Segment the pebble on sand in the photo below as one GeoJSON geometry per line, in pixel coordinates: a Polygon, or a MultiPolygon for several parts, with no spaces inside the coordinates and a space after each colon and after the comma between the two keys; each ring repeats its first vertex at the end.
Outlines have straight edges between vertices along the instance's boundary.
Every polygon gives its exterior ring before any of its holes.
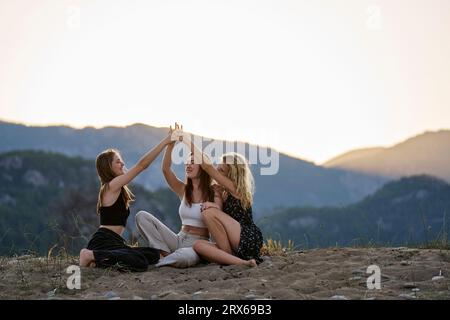
{"type": "Polygon", "coordinates": [[[417,298],[414,293],[410,293],[412,294],[400,294],[399,296],[400,298],[404,298],[410,300],[416,299],[417,298]]]}
{"type": "Polygon", "coordinates": [[[341,295],[335,295],[330,298],[332,300],[351,300],[345,296],[341,295]]]}
{"type": "Polygon", "coordinates": [[[116,293],[113,291],[109,291],[107,292],[106,292],[104,296],[109,299],[111,300],[112,298],[116,298],[118,297],[117,293],[116,293]]]}

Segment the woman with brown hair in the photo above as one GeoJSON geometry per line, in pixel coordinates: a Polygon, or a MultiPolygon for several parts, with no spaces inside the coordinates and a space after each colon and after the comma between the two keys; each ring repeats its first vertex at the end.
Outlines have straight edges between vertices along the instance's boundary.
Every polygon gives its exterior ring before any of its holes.
{"type": "MultiPolygon", "coordinates": [[[[150,213],[143,211],[138,212],[136,216],[137,229],[150,246],[158,249],[164,258],[156,266],[169,265],[180,267],[185,267],[194,265],[201,260],[192,248],[196,240],[209,240],[209,232],[205,224],[202,219],[201,207],[203,202],[212,202],[220,200],[220,196],[214,192],[211,186],[211,178],[198,164],[194,164],[193,156],[189,155],[188,159],[185,165],[185,182],[179,180],[171,168],[171,156],[175,144],[176,138],[174,138],[173,142],[169,143],[165,152],[162,167],[163,174],[170,188],[180,199],[179,213],[182,224],[181,230],[176,234],[165,225],[158,219],[150,213]]],[[[182,135],[182,131],[176,131],[174,135],[182,135]]],[[[176,123],[175,130],[180,129],[176,123]]]]}
{"type": "Polygon", "coordinates": [[[260,230],[253,221],[252,209],[254,188],[254,180],[248,162],[245,157],[237,153],[229,153],[222,155],[222,161],[216,169],[209,158],[192,142],[189,134],[182,133],[181,140],[193,150],[194,160],[218,183],[213,186],[219,195],[216,203],[206,202],[202,205],[203,220],[215,242],[215,244],[201,239],[195,242],[193,246],[196,253],[208,261],[226,265],[244,265],[253,267],[262,261],[260,253],[263,243],[263,237],[260,230]]]}
{"type": "Polygon", "coordinates": [[[101,183],[98,197],[97,210],[100,220],[100,227],[93,235],[86,248],[80,251],[80,267],[97,267],[101,268],[116,267],[120,270],[139,271],[146,271],[149,264],[157,263],[160,257],[158,250],[146,247],[132,247],[128,246],[122,236],[130,212],[129,203],[134,200],[134,196],[127,185],[140,173],[148,168],[166,146],[172,142],[172,129],[170,129],[169,134],[156,146],[144,155],[130,170],[126,170],[125,165],[119,152],[114,149],[105,150],[97,156],[96,163],[97,174],[101,183]]]}

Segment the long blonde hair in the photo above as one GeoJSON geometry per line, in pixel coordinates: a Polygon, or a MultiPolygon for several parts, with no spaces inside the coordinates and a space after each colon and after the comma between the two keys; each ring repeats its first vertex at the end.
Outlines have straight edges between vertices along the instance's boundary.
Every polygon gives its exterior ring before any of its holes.
{"type": "Polygon", "coordinates": [[[232,152],[232,153],[223,154],[222,159],[223,163],[229,168],[227,176],[236,186],[236,192],[240,199],[242,207],[245,209],[247,209],[251,207],[253,203],[253,196],[255,188],[254,179],[247,161],[245,157],[240,154],[232,152]]]}
{"type": "MultiPolygon", "coordinates": [[[[112,164],[115,155],[120,156],[120,152],[115,149],[107,149],[99,154],[96,159],[96,167],[98,176],[101,184],[98,197],[97,208],[97,213],[99,213],[99,210],[102,205],[102,198],[108,187],[110,181],[114,179],[116,176],[112,169],[112,164]]],[[[125,184],[121,190],[121,195],[124,200],[127,209],[129,207],[129,203],[134,200],[134,196],[130,189],[125,184]]]]}

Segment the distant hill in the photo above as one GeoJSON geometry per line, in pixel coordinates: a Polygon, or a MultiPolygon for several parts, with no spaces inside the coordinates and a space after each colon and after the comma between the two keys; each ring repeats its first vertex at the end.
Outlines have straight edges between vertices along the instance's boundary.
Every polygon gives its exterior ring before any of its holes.
{"type": "MultiPolygon", "coordinates": [[[[44,254],[56,243],[75,253],[82,247],[86,245],[89,237],[95,231],[99,224],[96,208],[99,184],[96,174],[93,160],[86,160],[79,157],[69,157],[59,154],[37,151],[22,151],[0,154],[0,255],[22,252],[27,249],[44,254]]],[[[134,227],[134,216],[137,211],[144,210],[151,212],[157,216],[170,227],[176,230],[180,227],[180,220],[178,216],[179,199],[169,189],[161,189],[151,192],[135,184],[130,186],[137,200],[131,204],[131,213],[128,223],[128,229],[125,236],[131,240],[134,227]]]]}
{"type": "Polygon", "coordinates": [[[320,247],[377,244],[385,246],[399,246],[428,243],[443,238],[448,239],[450,208],[450,185],[444,181],[430,176],[423,175],[409,177],[388,183],[378,191],[358,203],[349,206],[317,208],[298,208],[280,209],[271,216],[258,221],[267,236],[286,241],[290,239],[302,247],[320,247]]]}
{"type": "MultiPolygon", "coordinates": [[[[16,151],[0,154],[0,256],[32,250],[44,255],[55,243],[75,253],[87,243],[89,237],[98,226],[98,217],[95,211],[99,185],[96,175],[93,161],[44,151],[16,151]]],[[[297,245],[312,247],[318,246],[322,247],[333,246],[337,243],[341,246],[372,242],[394,245],[430,241],[442,234],[444,224],[448,230],[448,222],[444,223],[444,214],[449,214],[450,204],[450,186],[444,181],[428,176],[415,176],[388,183],[377,192],[358,203],[346,206],[318,208],[306,207],[280,208],[263,218],[259,217],[255,219],[264,232],[265,237],[288,239],[294,240],[297,245]]],[[[131,206],[131,212],[125,237],[132,241],[136,235],[134,217],[138,210],[145,210],[153,213],[175,231],[181,226],[178,213],[179,199],[167,188],[149,191],[138,184],[132,184],[131,188],[137,199],[131,206]]]]}
{"type": "MultiPolygon", "coordinates": [[[[269,212],[275,206],[316,206],[349,204],[360,200],[364,197],[378,189],[387,179],[383,177],[358,173],[346,170],[324,168],[303,160],[280,154],[280,168],[278,174],[271,176],[263,176],[259,174],[261,166],[256,164],[252,166],[256,181],[255,208],[255,215],[260,216],[269,212]]],[[[108,127],[97,129],[88,127],[83,129],[75,129],[65,126],[34,127],[4,122],[0,122],[0,136],[2,140],[0,147],[0,153],[15,150],[40,150],[56,152],[71,156],[80,156],[86,159],[94,159],[101,150],[110,147],[115,147],[122,151],[125,161],[129,166],[134,164],[148,149],[156,145],[164,136],[167,132],[167,128],[157,128],[141,124],[136,124],[125,127],[108,127]]],[[[155,163],[135,180],[151,190],[166,186],[160,168],[162,156],[155,163]]],[[[180,178],[184,179],[184,168],[181,164],[174,168],[180,178]]],[[[250,145],[245,144],[247,151],[250,145]]]]}
{"type": "Polygon", "coordinates": [[[404,176],[423,174],[427,174],[435,176],[450,182],[450,130],[442,130],[437,132],[426,132],[403,142],[388,148],[374,148],[357,150],[351,151],[330,160],[323,165],[328,168],[337,168],[347,170],[352,170],[369,174],[382,175],[387,177],[396,178],[404,176]]]}

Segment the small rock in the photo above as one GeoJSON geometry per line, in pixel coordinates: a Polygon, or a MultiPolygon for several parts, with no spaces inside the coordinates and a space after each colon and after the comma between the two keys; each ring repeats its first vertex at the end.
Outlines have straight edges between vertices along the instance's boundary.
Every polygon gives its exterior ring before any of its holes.
{"type": "Polygon", "coordinates": [[[209,291],[198,291],[194,293],[193,292],[192,299],[194,300],[198,300],[202,299],[202,294],[205,294],[209,291]]]}
{"type": "Polygon", "coordinates": [[[168,291],[164,292],[158,295],[158,298],[162,298],[171,294],[177,294],[173,291],[168,291]]]}
{"type": "Polygon", "coordinates": [[[107,292],[106,292],[104,296],[109,299],[114,298],[119,296],[113,291],[109,291],[107,292]]]}
{"type": "Polygon", "coordinates": [[[400,298],[404,298],[409,300],[413,300],[416,299],[416,296],[413,294],[400,294],[399,296],[400,298]]]}
{"type": "Polygon", "coordinates": [[[432,281],[438,281],[444,279],[444,276],[434,276],[432,279],[432,281]]]}
{"type": "Polygon", "coordinates": [[[47,295],[50,299],[50,297],[54,297],[56,294],[57,289],[55,287],[55,289],[48,292],[47,291],[47,295]]]}
{"type": "Polygon", "coordinates": [[[366,273],[361,270],[354,270],[353,269],[352,274],[356,276],[357,275],[362,275],[366,273]]]}
{"type": "Polygon", "coordinates": [[[418,292],[421,290],[418,288],[413,288],[412,291],[414,292],[418,292]]]}
{"type": "Polygon", "coordinates": [[[253,294],[249,294],[245,295],[244,299],[247,300],[272,300],[269,298],[265,298],[267,297],[260,296],[253,294]]]}
{"type": "Polygon", "coordinates": [[[348,279],[348,280],[353,282],[354,281],[359,281],[363,278],[359,276],[355,276],[348,279]]]}
{"type": "Polygon", "coordinates": [[[348,298],[342,295],[335,295],[330,298],[332,300],[349,300],[348,298]]]}
{"type": "Polygon", "coordinates": [[[414,283],[410,282],[406,283],[403,285],[403,288],[407,289],[411,289],[416,288],[416,285],[414,283]]]}
{"type": "Polygon", "coordinates": [[[139,296],[133,296],[133,298],[131,299],[136,300],[143,300],[143,298],[139,296]]]}
{"type": "Polygon", "coordinates": [[[400,265],[401,264],[403,266],[409,266],[411,263],[407,261],[401,261],[400,265]]]}

